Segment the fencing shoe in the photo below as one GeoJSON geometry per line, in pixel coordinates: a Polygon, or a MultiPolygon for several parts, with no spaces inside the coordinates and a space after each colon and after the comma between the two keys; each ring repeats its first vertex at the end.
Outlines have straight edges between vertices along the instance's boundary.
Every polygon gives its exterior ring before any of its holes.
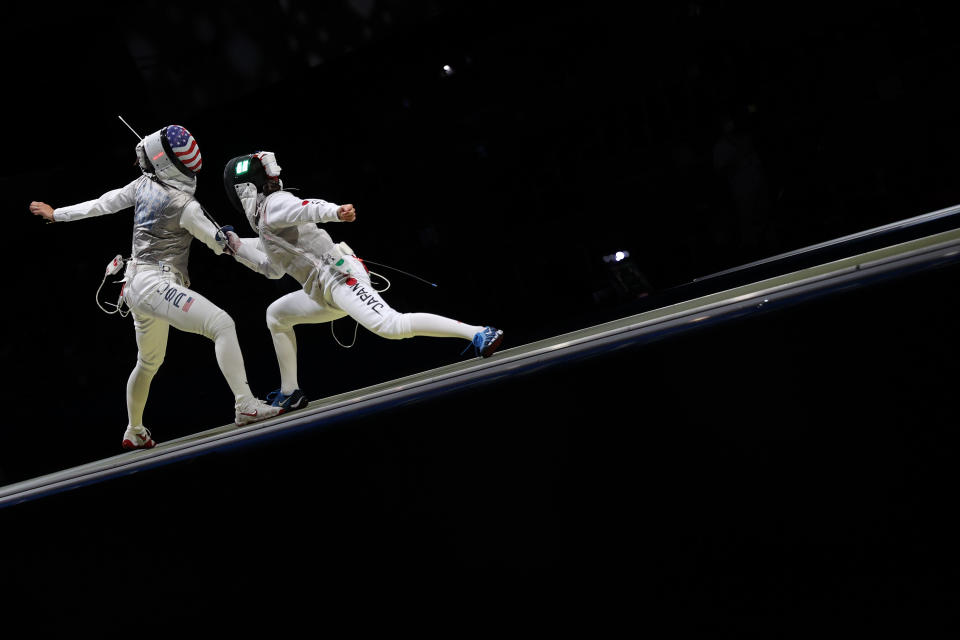
{"type": "Polygon", "coordinates": [[[148,449],[156,446],[156,442],[152,438],[149,430],[142,426],[128,426],[123,436],[122,447],[127,450],[140,449],[148,449]]]}
{"type": "Polygon", "coordinates": [[[472,343],[475,348],[476,354],[484,358],[489,357],[500,347],[503,339],[503,331],[487,326],[484,330],[475,334],[472,343]]]}
{"type": "Polygon", "coordinates": [[[250,398],[238,403],[235,408],[236,413],[235,422],[238,426],[241,426],[276,416],[284,412],[284,408],[277,406],[271,406],[256,398],[250,398]]]}
{"type": "Polygon", "coordinates": [[[308,404],[308,400],[300,389],[294,390],[291,394],[287,395],[283,394],[282,390],[278,390],[268,393],[266,397],[266,403],[272,406],[279,407],[286,412],[306,407],[308,404]]]}

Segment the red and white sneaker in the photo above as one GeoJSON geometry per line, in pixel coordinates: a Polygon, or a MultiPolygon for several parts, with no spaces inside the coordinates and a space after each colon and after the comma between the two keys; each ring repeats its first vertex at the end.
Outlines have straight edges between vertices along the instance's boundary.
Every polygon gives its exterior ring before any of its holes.
{"type": "Polygon", "coordinates": [[[148,449],[153,448],[157,444],[152,438],[149,430],[142,426],[133,427],[129,425],[123,436],[122,447],[127,450],[140,449],[148,449]]]}
{"type": "Polygon", "coordinates": [[[235,409],[236,413],[235,422],[238,426],[241,426],[273,417],[284,413],[284,408],[277,406],[271,406],[256,398],[251,398],[236,405],[235,409]]]}

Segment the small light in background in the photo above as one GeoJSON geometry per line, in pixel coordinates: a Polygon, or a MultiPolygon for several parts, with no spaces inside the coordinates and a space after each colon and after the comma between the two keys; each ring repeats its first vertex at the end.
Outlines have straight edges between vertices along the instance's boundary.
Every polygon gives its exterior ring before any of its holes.
{"type": "Polygon", "coordinates": [[[608,263],[613,262],[620,262],[630,256],[630,253],[627,251],[617,251],[614,253],[603,257],[603,261],[608,263]]]}
{"type": "Polygon", "coordinates": [[[653,287],[627,250],[618,250],[602,257],[605,266],[606,276],[599,284],[598,288],[593,294],[594,301],[599,304],[604,304],[634,300],[645,297],[653,291],[653,287]]]}
{"type": "Polygon", "coordinates": [[[454,69],[449,65],[443,65],[441,75],[445,77],[448,77],[453,75],[454,73],[454,69]]]}

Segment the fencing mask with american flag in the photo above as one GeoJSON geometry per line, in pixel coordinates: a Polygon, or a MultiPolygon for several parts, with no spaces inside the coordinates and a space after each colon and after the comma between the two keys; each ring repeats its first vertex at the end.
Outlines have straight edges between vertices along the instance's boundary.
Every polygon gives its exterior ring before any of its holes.
{"type": "Polygon", "coordinates": [[[170,125],[145,137],[138,146],[138,154],[142,170],[155,174],[160,181],[193,181],[196,173],[201,167],[203,161],[195,139],[184,127],[177,125],[170,125]]]}

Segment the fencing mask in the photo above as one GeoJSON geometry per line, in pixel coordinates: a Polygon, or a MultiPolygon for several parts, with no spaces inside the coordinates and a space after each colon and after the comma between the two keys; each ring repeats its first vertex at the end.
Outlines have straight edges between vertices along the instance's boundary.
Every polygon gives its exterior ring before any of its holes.
{"type": "Polygon", "coordinates": [[[275,155],[271,152],[257,152],[250,154],[236,157],[227,162],[224,171],[224,186],[228,200],[234,207],[238,211],[250,217],[250,213],[241,201],[240,193],[242,192],[247,196],[254,194],[264,194],[266,186],[267,193],[272,192],[278,186],[282,188],[282,183],[279,179],[281,169],[276,162],[275,155]],[[244,185],[253,185],[248,188],[244,185]]]}
{"type": "Polygon", "coordinates": [[[137,146],[137,155],[142,170],[148,173],[152,173],[163,182],[180,181],[193,182],[197,171],[201,168],[202,162],[200,151],[195,139],[184,127],[177,125],[170,125],[146,136],[137,146]]]}

